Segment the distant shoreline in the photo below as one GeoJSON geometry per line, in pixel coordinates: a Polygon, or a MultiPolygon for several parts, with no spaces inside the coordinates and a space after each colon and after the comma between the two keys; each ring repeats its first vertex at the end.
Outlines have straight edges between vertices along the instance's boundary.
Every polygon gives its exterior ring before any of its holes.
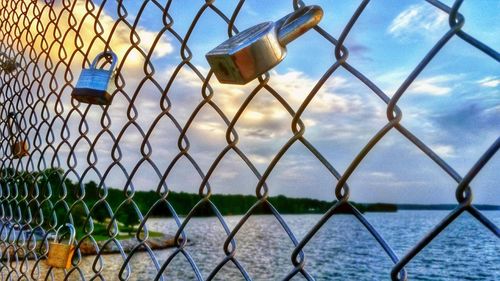
{"type": "MultiPolygon", "coordinates": [[[[337,201],[329,201],[307,198],[294,198],[281,195],[268,197],[266,201],[261,201],[254,195],[228,194],[211,194],[208,200],[198,194],[192,193],[169,191],[168,196],[163,199],[155,191],[136,191],[134,195],[134,201],[143,214],[147,213],[153,217],[166,217],[171,216],[171,207],[180,216],[187,216],[190,212],[193,217],[210,217],[219,213],[224,216],[229,215],[244,215],[253,207],[252,214],[272,214],[274,208],[281,214],[325,214],[337,201]]],[[[384,203],[360,203],[349,201],[350,205],[355,207],[360,213],[383,212],[396,212],[400,210],[451,210],[457,207],[457,204],[406,204],[384,203]]],[[[107,201],[114,210],[125,200],[122,190],[108,188],[107,201]]],[[[98,186],[94,183],[86,185],[87,194],[90,195],[89,206],[94,204],[98,186]]],[[[480,210],[500,210],[500,206],[494,205],[479,204],[474,206],[480,210]]],[[[352,213],[352,210],[348,204],[337,207],[336,213],[352,213]]]]}
{"type": "MultiPolygon", "coordinates": [[[[219,215],[243,215],[249,212],[254,215],[261,214],[272,214],[277,212],[281,214],[325,214],[335,205],[336,201],[330,201],[307,198],[294,198],[281,195],[267,197],[265,200],[254,195],[232,194],[211,194],[208,198],[201,194],[194,193],[180,192],[173,190],[161,190],[161,192],[154,190],[145,191],[141,190],[124,190],[107,187],[105,192],[96,182],[90,181],[82,185],[86,191],[82,203],[91,209],[90,216],[97,221],[102,222],[110,220],[113,215],[117,221],[128,227],[139,224],[138,210],[143,216],[154,217],[167,217],[178,216],[207,217],[219,215]],[[106,194],[103,202],[103,194],[106,194]]],[[[349,201],[349,204],[344,204],[336,208],[335,213],[345,213],[352,214],[358,212],[364,213],[375,212],[396,212],[400,210],[451,210],[457,207],[457,204],[407,204],[385,203],[360,203],[349,201]]],[[[60,176],[50,176],[44,177],[46,182],[40,182],[40,187],[50,183],[53,194],[62,194],[60,178],[65,173],[61,170],[48,170],[44,172],[50,175],[56,173],[60,176]]],[[[72,209],[73,219],[82,224],[89,214],[79,202],[72,209]]],[[[67,190],[79,190],[81,185],[66,178],[64,185],[67,190]]],[[[477,204],[473,206],[480,210],[500,210],[498,205],[477,204]]],[[[56,208],[55,212],[58,217],[63,217],[67,214],[64,208],[56,208]]],[[[69,195],[65,199],[66,203],[71,206],[76,203],[76,198],[69,195]]],[[[52,212],[48,209],[49,204],[45,204],[41,207],[43,212],[52,212]]],[[[50,197],[51,204],[57,204],[58,197],[50,197]]]]}
{"type": "MultiPolygon", "coordinates": [[[[458,205],[456,204],[396,204],[398,208],[398,210],[451,210],[455,209],[458,205]]],[[[473,206],[479,210],[484,211],[500,211],[500,205],[480,204],[473,204],[473,206]]]]}

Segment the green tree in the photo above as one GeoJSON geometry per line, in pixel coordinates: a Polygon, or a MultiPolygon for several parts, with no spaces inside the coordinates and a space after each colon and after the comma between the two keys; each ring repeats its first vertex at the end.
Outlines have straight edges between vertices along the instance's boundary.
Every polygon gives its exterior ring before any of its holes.
{"type": "Polygon", "coordinates": [[[75,228],[83,228],[83,225],[87,216],[84,206],[81,204],[77,204],[79,205],[74,206],[71,212],[75,228]]]}
{"type": "Polygon", "coordinates": [[[96,182],[92,181],[88,182],[84,185],[84,186],[86,193],[86,199],[89,200],[97,201],[99,197],[98,196],[98,186],[96,182]]]}
{"type": "Polygon", "coordinates": [[[129,235],[133,235],[132,234],[134,230],[134,226],[138,225],[140,222],[135,209],[133,205],[131,204],[127,204],[122,206],[118,211],[117,209],[117,220],[125,226],[125,230],[127,231],[129,235]]]}
{"type": "Polygon", "coordinates": [[[110,214],[107,209],[106,207],[106,203],[104,202],[102,202],[97,205],[94,208],[91,213],[92,218],[102,223],[106,221],[106,219],[111,219],[110,214]]]}

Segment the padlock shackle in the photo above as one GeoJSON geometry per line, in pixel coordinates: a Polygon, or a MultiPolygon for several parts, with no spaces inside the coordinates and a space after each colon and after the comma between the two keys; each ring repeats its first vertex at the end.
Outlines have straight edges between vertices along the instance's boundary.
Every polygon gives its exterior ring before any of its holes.
{"type": "Polygon", "coordinates": [[[73,225],[69,223],[66,223],[66,224],[59,226],[59,227],[56,231],[54,241],[55,243],[59,243],[58,238],[59,230],[60,232],[61,228],[65,226],[69,228],[70,232],[70,236],[69,243],[67,244],[71,245],[73,244],[76,238],[76,231],[73,225]]]}
{"type": "Polygon", "coordinates": [[[275,24],[278,32],[278,40],[283,47],[298,37],[317,25],[321,20],[323,16],[323,11],[321,7],[316,5],[311,5],[309,6],[305,6],[298,9],[277,21],[275,24]]]}
{"type": "Polygon", "coordinates": [[[99,61],[107,56],[111,56],[112,60],[110,71],[112,71],[115,69],[118,59],[116,54],[110,50],[98,54],[93,61],[90,67],[94,69],[96,69],[99,61]]]}

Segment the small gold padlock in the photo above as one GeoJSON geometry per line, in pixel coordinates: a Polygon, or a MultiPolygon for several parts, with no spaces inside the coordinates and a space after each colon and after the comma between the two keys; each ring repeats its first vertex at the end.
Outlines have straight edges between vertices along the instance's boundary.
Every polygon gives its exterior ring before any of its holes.
{"type": "Polygon", "coordinates": [[[54,242],[49,243],[49,249],[47,261],[47,265],[52,267],[68,269],[71,267],[71,263],[75,250],[74,244],[76,233],[75,229],[72,224],[67,223],[66,225],[61,225],[57,230],[55,236],[54,242]],[[63,226],[69,227],[70,233],[70,238],[67,244],[62,244],[58,242],[58,236],[59,232],[63,226]]]}
{"type": "Polygon", "coordinates": [[[23,140],[16,140],[20,137],[16,137],[14,133],[14,127],[16,127],[17,135],[21,134],[20,133],[20,128],[15,118],[15,113],[11,111],[8,115],[8,129],[11,140],[11,150],[14,159],[19,159],[25,156],[29,156],[29,146],[27,141],[23,140]]]}
{"type": "Polygon", "coordinates": [[[23,157],[25,156],[29,156],[29,147],[27,142],[25,141],[18,141],[17,143],[16,141],[12,147],[12,151],[13,157],[14,159],[18,159],[23,157]]]}

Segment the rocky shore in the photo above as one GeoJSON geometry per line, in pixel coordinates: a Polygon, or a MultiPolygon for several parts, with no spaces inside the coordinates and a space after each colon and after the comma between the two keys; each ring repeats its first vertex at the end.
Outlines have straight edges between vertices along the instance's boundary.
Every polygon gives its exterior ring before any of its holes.
{"type": "MultiPolygon", "coordinates": [[[[87,240],[80,244],[79,250],[82,255],[96,255],[99,249],[101,254],[111,254],[120,252],[118,245],[112,241],[102,241],[97,241],[96,245],[87,240]]],[[[24,259],[25,254],[29,256],[28,259],[34,259],[34,254],[28,252],[25,246],[19,247],[20,246],[15,247],[12,245],[0,245],[0,252],[2,253],[0,260],[24,259]]],[[[175,245],[173,236],[163,236],[161,237],[151,237],[144,243],[147,245],[153,250],[159,250],[174,247],[175,245]]],[[[130,252],[138,245],[138,241],[134,236],[134,238],[119,240],[122,250],[126,253],[130,252]]],[[[146,247],[143,245],[136,251],[145,251],[146,247]]]]}
{"type": "MultiPolygon", "coordinates": [[[[119,253],[120,251],[117,244],[110,240],[107,244],[104,244],[108,241],[97,241],[98,250],[95,244],[87,240],[80,245],[80,253],[83,255],[96,255],[99,248],[102,254],[108,254],[119,253]]],[[[157,250],[169,248],[175,246],[174,237],[170,236],[165,236],[161,237],[151,237],[144,243],[147,245],[153,250],[157,250]]],[[[120,244],[122,249],[125,253],[132,251],[137,245],[139,242],[135,237],[128,239],[120,240],[120,244]]],[[[137,250],[142,251],[146,249],[143,245],[137,250]]]]}

